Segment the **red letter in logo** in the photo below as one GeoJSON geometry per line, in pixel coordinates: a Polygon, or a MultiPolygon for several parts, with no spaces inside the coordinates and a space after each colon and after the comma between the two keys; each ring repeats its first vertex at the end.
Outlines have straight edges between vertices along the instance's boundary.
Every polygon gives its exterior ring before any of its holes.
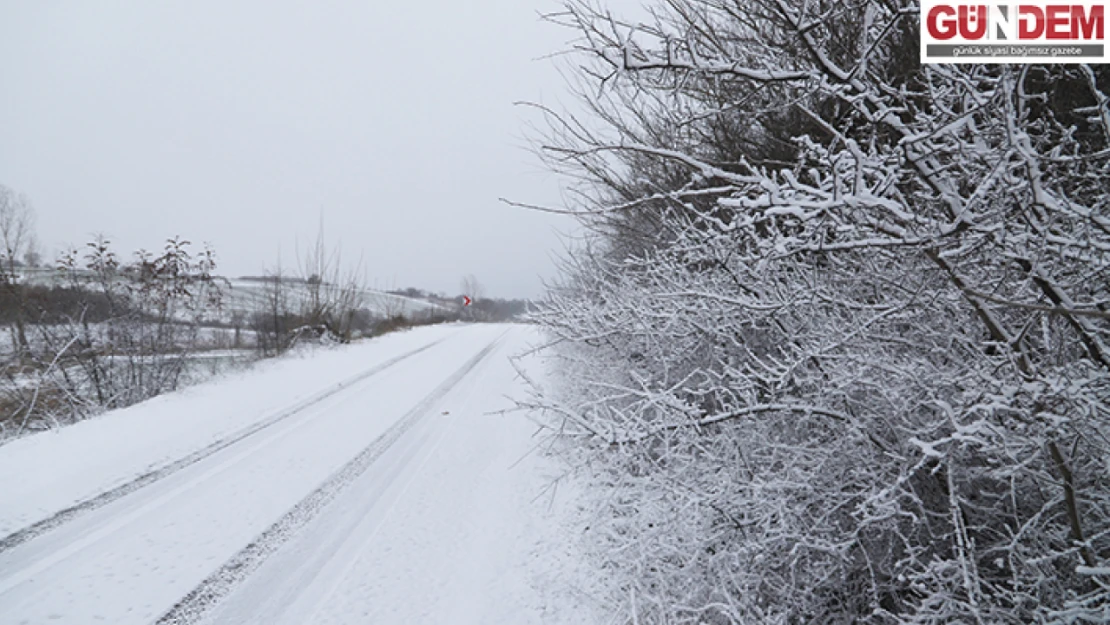
{"type": "Polygon", "coordinates": [[[1037,39],[1043,34],[1045,18],[1043,12],[1039,7],[1031,5],[1021,5],[1018,9],[1019,18],[1018,23],[1019,39],[1037,39]]]}
{"type": "Polygon", "coordinates": [[[959,7],[959,28],[961,36],[967,40],[972,40],[979,39],[986,35],[987,29],[987,7],[984,5],[978,5],[974,7],[962,6],[959,7]],[[974,22],[975,26],[973,31],[969,22],[974,22]]]}
{"type": "Polygon", "coordinates": [[[1074,4],[1071,8],[1071,39],[1077,39],[1081,38],[1086,39],[1104,39],[1104,7],[1100,5],[1091,6],[1091,12],[1089,16],[1085,15],[1083,6],[1074,4]]]}
{"type": "Polygon", "coordinates": [[[927,30],[932,38],[938,40],[947,40],[953,38],[956,34],[957,30],[955,20],[956,11],[952,7],[945,5],[939,5],[933,7],[929,12],[927,18],[927,30]]]}
{"type": "Polygon", "coordinates": [[[1051,40],[1070,39],[1070,10],[1069,6],[1053,5],[1046,6],[1046,30],[1045,35],[1047,39],[1051,40]]]}

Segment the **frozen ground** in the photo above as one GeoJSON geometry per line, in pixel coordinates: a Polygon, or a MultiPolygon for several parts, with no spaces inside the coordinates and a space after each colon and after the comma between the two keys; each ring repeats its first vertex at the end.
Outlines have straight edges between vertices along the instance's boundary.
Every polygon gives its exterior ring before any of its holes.
{"type": "Polygon", "coordinates": [[[573,492],[564,487],[554,499],[545,490],[559,468],[535,450],[534,427],[518,413],[497,414],[521,388],[507,357],[524,349],[534,337],[524,326],[437,326],[393,335],[367,343],[278,362],[52,432],[0,446],[0,471],[7,475],[0,498],[0,623],[322,623],[598,623],[602,611],[588,599],[590,580],[582,575],[576,551],[573,492]]]}

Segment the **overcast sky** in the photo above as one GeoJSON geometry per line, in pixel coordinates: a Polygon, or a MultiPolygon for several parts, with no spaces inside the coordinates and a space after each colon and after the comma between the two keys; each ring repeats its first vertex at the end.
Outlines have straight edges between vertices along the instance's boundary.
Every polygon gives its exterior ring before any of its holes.
{"type": "Polygon", "coordinates": [[[362,256],[370,285],[385,288],[413,286],[456,294],[463,275],[474,274],[491,295],[532,297],[541,291],[540,277],[553,275],[552,255],[560,248],[556,232],[573,229],[564,219],[502,206],[499,196],[537,203],[558,202],[558,183],[524,147],[526,111],[512,105],[517,99],[567,103],[568,95],[554,63],[538,58],[566,47],[570,32],[539,20],[537,13],[554,8],[549,0],[455,0],[327,2],[67,1],[0,0],[0,182],[30,196],[38,214],[38,236],[49,254],[103,232],[126,254],[140,247],[156,249],[172,234],[213,244],[225,275],[258,274],[281,254],[288,265],[313,237],[321,211],[329,240],[341,242],[345,257],[362,256]]]}

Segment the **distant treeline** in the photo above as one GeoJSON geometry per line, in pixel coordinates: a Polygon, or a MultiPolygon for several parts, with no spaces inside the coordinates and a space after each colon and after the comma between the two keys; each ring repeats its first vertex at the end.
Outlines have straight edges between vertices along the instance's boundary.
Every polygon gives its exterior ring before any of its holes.
{"type": "MultiPolygon", "coordinates": [[[[112,313],[112,307],[108,299],[104,294],[79,287],[69,287],[30,285],[22,289],[22,307],[27,317],[32,321],[44,323],[55,323],[63,320],[83,317],[86,322],[94,323],[107,320],[112,313]]],[[[0,324],[9,325],[16,322],[20,309],[20,296],[6,289],[0,292],[0,324]]]]}
{"type": "Polygon", "coordinates": [[[517,318],[526,312],[529,302],[525,300],[507,300],[492,298],[484,298],[475,300],[470,307],[477,313],[482,320],[491,321],[505,321],[517,318]]]}
{"type": "MultiPolygon", "coordinates": [[[[513,299],[505,299],[485,297],[476,297],[468,308],[475,320],[488,321],[505,321],[518,318],[526,312],[529,304],[529,300],[513,299]]],[[[415,288],[411,287],[386,291],[386,293],[398,296],[440,302],[451,302],[459,305],[463,304],[464,296],[461,295],[451,298],[415,288]]]]}

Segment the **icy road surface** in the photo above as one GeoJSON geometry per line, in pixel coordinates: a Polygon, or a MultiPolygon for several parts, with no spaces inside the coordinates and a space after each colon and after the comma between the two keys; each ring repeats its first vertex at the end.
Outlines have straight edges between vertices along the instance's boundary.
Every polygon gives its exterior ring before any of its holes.
{"type": "Polygon", "coordinates": [[[589,582],[574,582],[579,565],[566,519],[574,502],[544,494],[558,468],[535,452],[535,427],[519,413],[500,414],[523,389],[508,359],[537,338],[524,326],[440,326],[392,335],[368,343],[292,359],[106,415],[57,432],[35,435],[0,448],[0,570],[0,624],[135,624],[170,623],[347,624],[589,623],[597,618],[584,592],[589,582]]]}

